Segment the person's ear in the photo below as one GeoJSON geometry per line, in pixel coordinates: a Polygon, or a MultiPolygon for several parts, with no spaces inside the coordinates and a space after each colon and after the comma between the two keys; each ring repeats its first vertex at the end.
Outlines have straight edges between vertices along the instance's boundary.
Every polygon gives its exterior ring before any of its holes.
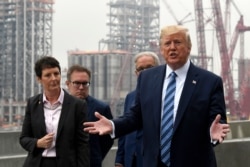
{"type": "Polygon", "coordinates": [[[68,87],[70,83],[70,81],[66,80],[65,83],[68,87]]]}

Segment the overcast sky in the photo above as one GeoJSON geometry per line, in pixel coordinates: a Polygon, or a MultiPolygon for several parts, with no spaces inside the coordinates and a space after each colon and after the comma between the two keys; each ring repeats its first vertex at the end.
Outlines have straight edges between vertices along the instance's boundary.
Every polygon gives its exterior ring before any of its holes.
{"type": "MultiPolygon", "coordinates": [[[[108,27],[106,26],[106,22],[108,19],[107,13],[108,15],[109,8],[107,4],[110,0],[93,0],[89,1],[85,0],[56,0],[54,6],[55,12],[53,18],[53,54],[60,62],[62,67],[67,67],[67,51],[76,49],[83,50],[98,50],[98,41],[104,38],[107,39],[106,35],[108,31],[108,27]]],[[[193,1],[189,0],[177,0],[173,1],[167,0],[174,12],[178,20],[180,20],[186,16],[190,12],[191,14],[187,21],[195,18],[193,1]]],[[[176,22],[167,10],[165,4],[160,0],[160,28],[166,25],[176,24],[176,22]]],[[[250,27],[250,14],[247,2],[249,0],[234,0],[238,7],[240,11],[244,16],[245,25],[250,27]]],[[[184,24],[186,26],[190,29],[190,32],[193,43],[192,53],[197,54],[196,44],[195,27],[195,21],[191,21],[184,24]]],[[[231,14],[232,19],[231,28],[233,32],[237,20],[240,16],[232,5],[231,14]]],[[[209,10],[210,2],[212,1],[203,1],[205,7],[207,7],[204,12],[207,17],[211,17],[211,7],[209,10]]],[[[249,45],[250,39],[250,32],[246,32],[245,35],[245,48],[249,45]]],[[[221,0],[221,9],[224,14],[224,4],[225,0],[221,0]]],[[[250,57],[250,50],[245,49],[245,53],[247,55],[250,57]]],[[[211,48],[211,46],[207,46],[208,52],[211,48]]],[[[208,25],[206,28],[209,29],[208,25]]]]}

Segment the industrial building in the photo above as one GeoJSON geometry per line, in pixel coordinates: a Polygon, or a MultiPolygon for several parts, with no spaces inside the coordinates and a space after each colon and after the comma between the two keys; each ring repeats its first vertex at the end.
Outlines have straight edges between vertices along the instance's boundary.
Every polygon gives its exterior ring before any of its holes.
{"type": "Polygon", "coordinates": [[[0,123],[4,126],[10,126],[20,124],[27,98],[41,91],[39,85],[37,84],[34,72],[34,62],[40,57],[45,55],[52,56],[52,24],[53,8],[54,0],[36,0],[32,1],[20,0],[1,0],[0,5],[0,61],[0,123]]]}
{"type": "Polygon", "coordinates": [[[92,76],[90,90],[90,94],[95,97],[102,100],[107,101],[110,105],[114,115],[120,115],[122,112],[124,98],[129,91],[135,89],[136,81],[133,58],[135,54],[141,51],[152,51],[158,53],[159,49],[158,45],[159,41],[159,0],[111,0],[108,4],[110,9],[108,15],[109,20],[107,24],[109,31],[107,35],[107,39],[101,39],[99,42],[99,51],[86,51],[74,50],[68,51],[68,66],[75,64],[80,64],[89,68],[92,72],[92,76]]]}
{"type": "Polygon", "coordinates": [[[124,50],[129,52],[134,53],[147,50],[151,50],[157,52],[159,51],[157,47],[159,38],[159,18],[160,20],[159,11],[160,7],[159,4],[159,0],[111,0],[108,4],[110,9],[108,15],[108,20],[107,26],[109,27],[109,31],[107,35],[107,39],[100,40],[99,45],[99,50],[124,50]]]}
{"type": "Polygon", "coordinates": [[[110,51],[85,51],[73,50],[68,52],[68,60],[69,66],[76,64],[79,64],[88,68],[92,72],[89,91],[90,95],[96,98],[101,99],[109,103],[112,109],[114,115],[118,115],[122,114],[123,102],[125,97],[127,93],[135,88],[136,84],[136,79],[133,60],[133,56],[130,52],[116,50],[110,51]]]}

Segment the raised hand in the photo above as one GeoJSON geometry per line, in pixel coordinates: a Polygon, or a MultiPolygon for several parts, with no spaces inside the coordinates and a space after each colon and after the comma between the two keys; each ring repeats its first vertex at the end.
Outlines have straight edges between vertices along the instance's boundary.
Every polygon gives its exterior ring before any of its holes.
{"type": "Polygon", "coordinates": [[[112,124],[110,120],[108,120],[108,119],[97,112],[95,112],[95,115],[99,120],[95,122],[85,122],[83,125],[85,126],[84,131],[85,131],[92,134],[98,134],[100,135],[111,134],[113,129],[112,126],[112,124]]]}
{"type": "Polygon", "coordinates": [[[217,115],[210,128],[210,133],[212,140],[216,140],[219,141],[220,144],[224,139],[226,136],[229,131],[230,133],[230,128],[229,124],[222,124],[219,122],[221,118],[221,116],[219,115],[217,115]]]}

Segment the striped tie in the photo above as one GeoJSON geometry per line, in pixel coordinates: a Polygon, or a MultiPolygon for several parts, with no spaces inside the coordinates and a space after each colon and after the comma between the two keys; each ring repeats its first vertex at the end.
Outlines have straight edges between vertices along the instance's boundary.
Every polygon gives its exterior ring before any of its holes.
{"type": "Polygon", "coordinates": [[[162,162],[168,166],[170,165],[170,151],[171,141],[173,130],[173,116],[174,104],[174,100],[176,85],[176,79],[175,81],[176,74],[173,72],[172,71],[170,78],[169,84],[168,84],[164,101],[163,112],[161,123],[161,158],[162,162]]]}

